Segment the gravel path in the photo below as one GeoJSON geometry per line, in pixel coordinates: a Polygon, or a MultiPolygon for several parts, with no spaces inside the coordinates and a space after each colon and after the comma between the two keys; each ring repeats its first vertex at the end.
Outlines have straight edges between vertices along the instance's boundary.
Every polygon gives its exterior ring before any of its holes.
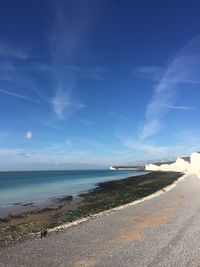
{"type": "Polygon", "coordinates": [[[176,188],[157,197],[136,205],[87,222],[66,230],[57,234],[52,234],[48,238],[31,240],[14,246],[5,248],[0,251],[0,266],[10,266],[14,267],[23,266],[31,267],[33,266],[82,267],[102,266],[113,267],[168,266],[200,266],[200,181],[195,175],[188,175],[182,182],[178,183],[176,188]]]}

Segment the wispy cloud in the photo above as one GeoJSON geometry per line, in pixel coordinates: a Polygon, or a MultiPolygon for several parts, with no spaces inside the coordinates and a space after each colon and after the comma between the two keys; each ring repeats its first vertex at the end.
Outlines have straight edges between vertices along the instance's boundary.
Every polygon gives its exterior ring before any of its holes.
{"type": "Polygon", "coordinates": [[[146,138],[151,136],[155,134],[159,131],[161,127],[161,123],[159,119],[155,118],[153,119],[152,119],[146,122],[142,129],[141,133],[140,131],[139,139],[142,140],[146,139],[146,138]]]}
{"type": "MultiPolygon", "coordinates": [[[[163,77],[165,74],[168,68],[152,66],[141,66],[137,68],[132,72],[137,76],[143,78],[150,79],[154,81],[159,82],[163,79],[163,77]]],[[[200,80],[198,79],[194,79],[184,78],[179,82],[183,83],[194,84],[199,84],[200,82],[200,80]]],[[[168,77],[168,79],[166,79],[166,81],[171,82],[177,82],[176,77],[168,77]]]]}
{"type": "Polygon", "coordinates": [[[69,62],[73,62],[73,57],[77,52],[83,40],[88,27],[88,13],[90,10],[89,5],[80,1],[78,3],[73,11],[73,16],[71,16],[70,10],[72,7],[66,1],[62,0],[53,4],[53,10],[54,16],[52,20],[52,31],[49,35],[49,49],[50,51],[52,64],[51,64],[53,83],[59,85],[53,89],[54,93],[52,99],[50,100],[53,109],[58,119],[63,119],[67,118],[77,111],[83,108],[85,105],[79,101],[73,96],[74,89],[74,84],[76,84],[77,77],[74,73],[83,71],[79,66],[70,65],[69,62]],[[73,84],[73,86],[69,86],[69,84],[73,84]]]}
{"type": "Polygon", "coordinates": [[[171,105],[167,106],[169,109],[182,110],[187,110],[191,111],[195,109],[194,107],[186,106],[178,106],[176,105],[170,106],[171,105]]]}
{"type": "Polygon", "coordinates": [[[118,136],[118,137],[124,146],[132,150],[138,154],[138,152],[142,153],[142,157],[144,157],[144,152],[145,154],[145,156],[151,156],[153,157],[157,155],[162,156],[160,157],[165,156],[168,154],[169,148],[168,146],[160,146],[143,142],[135,138],[128,136],[118,136]]]}
{"type": "Polygon", "coordinates": [[[0,40],[0,57],[11,58],[13,58],[21,60],[25,60],[29,58],[29,55],[27,49],[23,48],[23,50],[21,47],[17,47],[8,43],[3,40],[0,40]]]}
{"type": "Polygon", "coordinates": [[[34,156],[34,153],[30,152],[20,151],[18,152],[16,152],[16,156],[18,156],[24,159],[31,158],[34,156]]]}
{"type": "Polygon", "coordinates": [[[162,78],[166,70],[165,69],[165,68],[154,66],[139,66],[139,67],[135,69],[133,73],[137,76],[140,77],[150,79],[157,81],[160,81],[162,78]]]}
{"type": "Polygon", "coordinates": [[[161,80],[156,86],[153,93],[153,96],[146,109],[146,121],[139,135],[140,141],[150,137],[155,134],[160,130],[161,126],[161,120],[171,109],[188,110],[192,109],[184,106],[176,106],[175,103],[178,94],[177,89],[178,85],[183,82],[191,83],[195,84],[200,82],[200,38],[198,37],[191,41],[179,51],[175,57],[169,65],[163,76],[161,80]]]}
{"type": "Polygon", "coordinates": [[[77,101],[72,98],[72,88],[65,90],[61,87],[60,86],[55,95],[52,99],[51,101],[53,109],[58,119],[65,119],[65,118],[70,116],[71,115],[75,112],[85,107],[85,105],[77,101]]]}
{"type": "Polygon", "coordinates": [[[66,64],[65,59],[71,57],[79,47],[81,43],[89,25],[88,20],[89,16],[90,8],[88,3],[83,3],[80,1],[76,4],[76,8],[73,9],[73,17],[70,12],[71,7],[69,3],[63,0],[61,0],[53,3],[52,9],[54,14],[53,22],[52,27],[52,32],[49,36],[50,42],[50,50],[52,55],[53,63],[58,65],[62,64],[66,64]]]}
{"type": "Polygon", "coordinates": [[[169,145],[160,145],[148,140],[138,140],[138,139],[131,136],[118,136],[118,137],[123,145],[129,150],[129,154],[131,150],[132,152],[132,156],[137,155],[137,159],[141,159],[144,161],[150,161],[150,162],[158,160],[160,161],[166,159],[172,158],[174,159],[178,157],[179,156],[186,156],[195,151],[199,151],[200,149],[199,143],[200,143],[199,133],[189,131],[191,132],[178,132],[174,138],[172,138],[174,143],[169,145]]]}
{"type": "Polygon", "coordinates": [[[17,94],[13,92],[6,90],[0,89],[0,93],[6,94],[14,97],[22,99],[28,101],[38,104],[42,104],[42,102],[38,100],[34,99],[31,98],[20,94],[17,94]]]}

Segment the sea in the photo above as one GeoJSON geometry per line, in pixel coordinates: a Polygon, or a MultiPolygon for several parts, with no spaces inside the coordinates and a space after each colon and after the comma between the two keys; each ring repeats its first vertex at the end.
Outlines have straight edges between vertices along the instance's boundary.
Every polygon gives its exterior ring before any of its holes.
{"type": "Polygon", "coordinates": [[[126,171],[104,170],[68,170],[66,171],[20,171],[0,172],[0,208],[4,208],[7,206],[20,204],[27,203],[36,203],[44,201],[50,199],[58,197],[62,197],[68,195],[77,195],[85,192],[96,187],[98,183],[107,181],[123,179],[132,176],[136,176],[145,173],[141,171],[126,171]]]}

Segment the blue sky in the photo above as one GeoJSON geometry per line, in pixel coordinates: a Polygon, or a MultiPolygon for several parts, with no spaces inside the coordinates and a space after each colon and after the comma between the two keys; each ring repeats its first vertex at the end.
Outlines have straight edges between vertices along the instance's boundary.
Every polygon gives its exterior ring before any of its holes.
{"type": "Polygon", "coordinates": [[[200,99],[200,19],[199,15],[200,5],[199,1],[124,1],[100,0],[50,1],[1,0],[0,6],[0,170],[82,169],[99,168],[106,168],[112,165],[135,164],[162,159],[169,159],[181,155],[187,155],[191,152],[200,149],[199,103],[200,99]]]}

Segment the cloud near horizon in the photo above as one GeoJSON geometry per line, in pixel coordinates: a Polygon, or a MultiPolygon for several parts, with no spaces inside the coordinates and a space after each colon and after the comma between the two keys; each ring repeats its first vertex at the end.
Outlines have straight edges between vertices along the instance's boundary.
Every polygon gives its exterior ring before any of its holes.
{"type": "Polygon", "coordinates": [[[200,140],[199,136],[199,131],[182,131],[184,132],[179,132],[174,134],[172,138],[173,146],[172,144],[168,145],[160,145],[155,142],[155,140],[150,142],[149,140],[137,140],[139,139],[132,137],[134,136],[118,136],[118,137],[123,145],[129,150],[127,151],[132,151],[132,156],[133,158],[136,153],[138,155],[136,159],[142,159],[147,162],[150,160],[152,161],[159,160],[170,157],[175,159],[176,158],[182,156],[187,156],[191,153],[195,151],[199,151],[199,146],[200,140]]]}

